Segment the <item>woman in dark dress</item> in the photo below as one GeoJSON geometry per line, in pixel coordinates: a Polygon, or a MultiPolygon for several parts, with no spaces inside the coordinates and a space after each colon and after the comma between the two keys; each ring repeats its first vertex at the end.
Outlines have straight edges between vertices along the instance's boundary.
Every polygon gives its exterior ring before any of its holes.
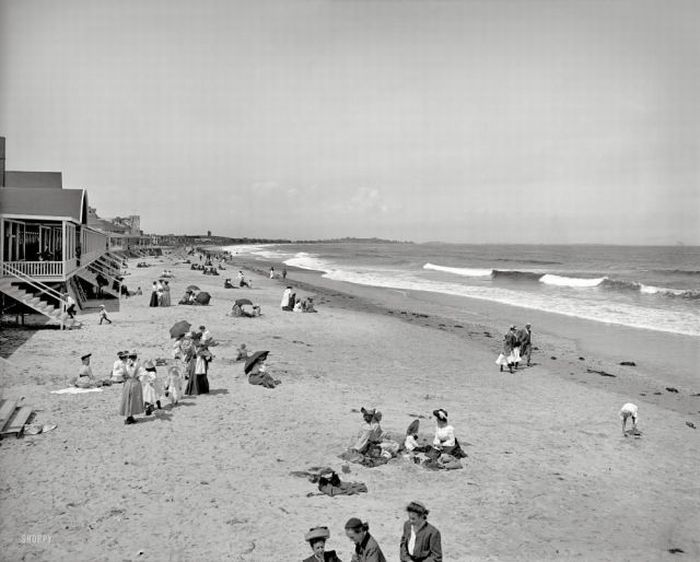
{"type": "Polygon", "coordinates": [[[213,357],[205,345],[200,345],[196,348],[196,352],[188,363],[188,367],[187,371],[189,375],[188,384],[185,393],[187,395],[196,395],[209,393],[208,366],[213,357]]]}
{"type": "Polygon", "coordinates": [[[153,283],[149,306],[152,307],[157,307],[158,305],[158,294],[157,285],[155,281],[153,283]]]}

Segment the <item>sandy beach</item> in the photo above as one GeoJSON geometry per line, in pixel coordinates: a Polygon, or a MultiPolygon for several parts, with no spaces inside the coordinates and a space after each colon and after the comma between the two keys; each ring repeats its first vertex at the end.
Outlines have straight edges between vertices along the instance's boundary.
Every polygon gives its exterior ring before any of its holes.
{"type": "Polygon", "coordinates": [[[59,426],[49,433],[3,440],[0,445],[0,555],[3,560],[229,560],[254,561],[301,560],[312,553],[302,537],[311,526],[326,525],[332,530],[328,546],[349,562],[353,549],[342,528],[348,518],[364,519],[389,560],[397,560],[406,503],[419,499],[431,509],[429,519],[442,533],[444,560],[643,560],[700,559],[700,433],[685,423],[700,424],[700,386],[696,373],[698,341],[650,332],[608,328],[544,313],[527,315],[520,309],[464,299],[425,304],[421,296],[330,282],[311,272],[291,270],[287,282],[267,279],[265,263],[237,262],[215,278],[167,258],[151,258],[152,268],[136,269],[131,261],[127,285],[145,289],[144,295],[123,300],[112,325],[99,326],[97,315],[82,315],[83,328],[70,331],[3,328],[1,397],[20,399],[37,410],[36,422],[59,426]],[[137,350],[143,359],[170,358],[169,326],[182,319],[208,326],[217,342],[209,375],[212,394],[193,397],[127,427],[118,413],[121,385],[82,395],[54,395],[79,368],[81,355],[91,351],[94,374],[107,376],[119,349],[137,350]],[[413,419],[421,419],[421,436],[432,440],[434,408],[445,408],[467,454],[462,470],[430,471],[401,459],[370,469],[351,463],[349,475],[341,472],[340,454],[361,427],[361,406],[380,408],[383,429],[401,435],[413,419]],[[500,326],[532,320],[535,336],[534,365],[516,374],[500,373],[494,363],[501,342],[500,326]],[[213,295],[209,307],[148,308],[150,284],[165,267],[173,270],[172,301],[176,303],[186,286],[194,283],[213,295]],[[317,491],[313,484],[289,472],[330,465],[346,480],[366,483],[369,492],[354,496],[306,495],[317,491]],[[234,353],[240,342],[252,350],[270,350],[268,369],[284,383],[273,391],[248,384],[234,353]],[[278,308],[284,284],[294,285],[299,296],[315,295],[319,314],[287,313],[278,308]],[[640,406],[640,438],[621,435],[618,411],[629,400],[640,406]],[[234,299],[243,296],[261,305],[263,316],[250,319],[226,316],[234,299]],[[226,290],[222,282],[241,266],[247,270],[255,288],[226,290]],[[633,354],[639,365],[633,368],[618,365],[633,354]]]}

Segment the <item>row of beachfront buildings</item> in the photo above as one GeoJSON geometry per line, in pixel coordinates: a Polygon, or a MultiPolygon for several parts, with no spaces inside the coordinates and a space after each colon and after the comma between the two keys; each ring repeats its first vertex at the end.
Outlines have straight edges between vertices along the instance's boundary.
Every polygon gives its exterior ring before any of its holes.
{"type": "Polygon", "coordinates": [[[0,291],[2,298],[2,313],[22,315],[31,312],[38,313],[63,326],[65,321],[66,294],[70,295],[80,308],[96,307],[106,299],[112,299],[116,307],[123,290],[121,268],[124,257],[152,251],[152,237],[142,235],[138,216],[120,217],[110,220],[102,219],[88,203],[87,189],[64,189],[61,172],[14,171],[6,169],[5,138],[0,137],[0,291]]]}

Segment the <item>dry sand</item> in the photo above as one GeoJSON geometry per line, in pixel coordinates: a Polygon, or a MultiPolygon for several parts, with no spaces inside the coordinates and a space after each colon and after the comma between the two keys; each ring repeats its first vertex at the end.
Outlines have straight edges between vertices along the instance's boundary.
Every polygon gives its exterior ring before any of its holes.
{"type": "MultiPolygon", "coordinates": [[[[499,373],[494,363],[500,337],[487,338],[478,323],[411,311],[373,293],[365,298],[326,287],[296,291],[316,294],[320,314],[289,314],[278,309],[283,284],[253,273],[254,289],[223,290],[223,277],[236,275],[232,266],[219,277],[210,277],[163,259],[151,259],[152,269],[130,269],[129,286],[146,288],[145,295],[124,300],[111,325],[98,326],[96,314],[83,316],[83,329],[72,331],[4,329],[1,385],[3,398],[20,398],[38,410],[37,421],[59,425],[50,433],[3,440],[0,446],[0,553],[3,560],[200,560],[294,561],[311,554],[302,536],[312,525],[329,525],[332,535],[328,545],[348,562],[352,546],[343,533],[343,523],[352,515],[366,520],[389,560],[396,560],[405,506],[413,498],[429,505],[431,522],[442,531],[444,560],[631,560],[700,559],[700,433],[684,425],[689,420],[699,426],[700,399],[684,386],[677,395],[652,394],[665,383],[640,374],[647,396],[640,396],[639,381],[630,376],[600,377],[585,370],[607,364],[591,356],[579,363],[576,350],[555,339],[540,341],[539,364],[514,375],[499,373]],[[80,354],[92,351],[94,373],[107,375],[118,349],[137,349],[143,358],[169,357],[168,328],[179,319],[206,325],[220,342],[210,369],[211,394],[186,399],[178,406],[126,427],[117,412],[121,391],[119,385],[92,394],[59,396],[50,394],[78,371],[80,354]],[[421,416],[421,435],[430,439],[433,408],[446,408],[469,457],[463,470],[432,472],[401,460],[371,470],[354,464],[343,480],[366,482],[370,493],[349,497],[311,496],[316,486],[288,473],[315,465],[342,466],[337,456],[361,427],[360,406],[375,406],[384,412],[383,429],[402,433],[414,417],[421,416]],[[214,296],[209,307],[148,308],[150,283],[165,266],[173,270],[172,299],[176,303],[184,288],[193,282],[214,296]],[[273,391],[249,385],[234,359],[236,346],[243,341],[252,349],[270,349],[269,367],[284,383],[273,391]],[[640,404],[642,438],[622,438],[617,412],[627,400],[640,404]],[[262,305],[263,317],[252,319],[227,317],[233,298],[248,297],[262,305]],[[541,359],[558,354],[561,362],[541,359]]],[[[315,277],[298,275],[309,284],[315,277]]]]}

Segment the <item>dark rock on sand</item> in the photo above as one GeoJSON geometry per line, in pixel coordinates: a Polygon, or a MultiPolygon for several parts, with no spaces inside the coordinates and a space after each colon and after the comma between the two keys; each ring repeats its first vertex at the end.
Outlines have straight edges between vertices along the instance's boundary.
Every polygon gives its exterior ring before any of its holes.
{"type": "Polygon", "coordinates": [[[686,421],[687,422],[685,422],[687,426],[693,429],[696,429],[696,425],[695,427],[694,423],[686,421]]]}
{"type": "Polygon", "coordinates": [[[683,550],[679,548],[671,548],[667,550],[669,551],[667,552],[674,554],[680,553],[684,553],[684,550],[683,550]]]}
{"type": "Polygon", "coordinates": [[[637,364],[633,361],[623,361],[619,363],[619,364],[623,366],[630,366],[635,367],[636,365],[637,364]]]}
{"type": "Polygon", "coordinates": [[[555,360],[558,358],[554,356],[551,356],[550,358],[551,360],[555,360]]]}
{"type": "Polygon", "coordinates": [[[583,361],[586,359],[583,357],[579,357],[577,358],[581,361],[583,361]]]}
{"type": "Polygon", "coordinates": [[[668,387],[664,388],[669,392],[672,393],[676,393],[680,392],[674,387],[668,387]]]}
{"type": "Polygon", "coordinates": [[[600,370],[596,370],[588,368],[587,371],[589,373],[593,373],[598,374],[601,376],[616,378],[616,375],[600,370]]]}

